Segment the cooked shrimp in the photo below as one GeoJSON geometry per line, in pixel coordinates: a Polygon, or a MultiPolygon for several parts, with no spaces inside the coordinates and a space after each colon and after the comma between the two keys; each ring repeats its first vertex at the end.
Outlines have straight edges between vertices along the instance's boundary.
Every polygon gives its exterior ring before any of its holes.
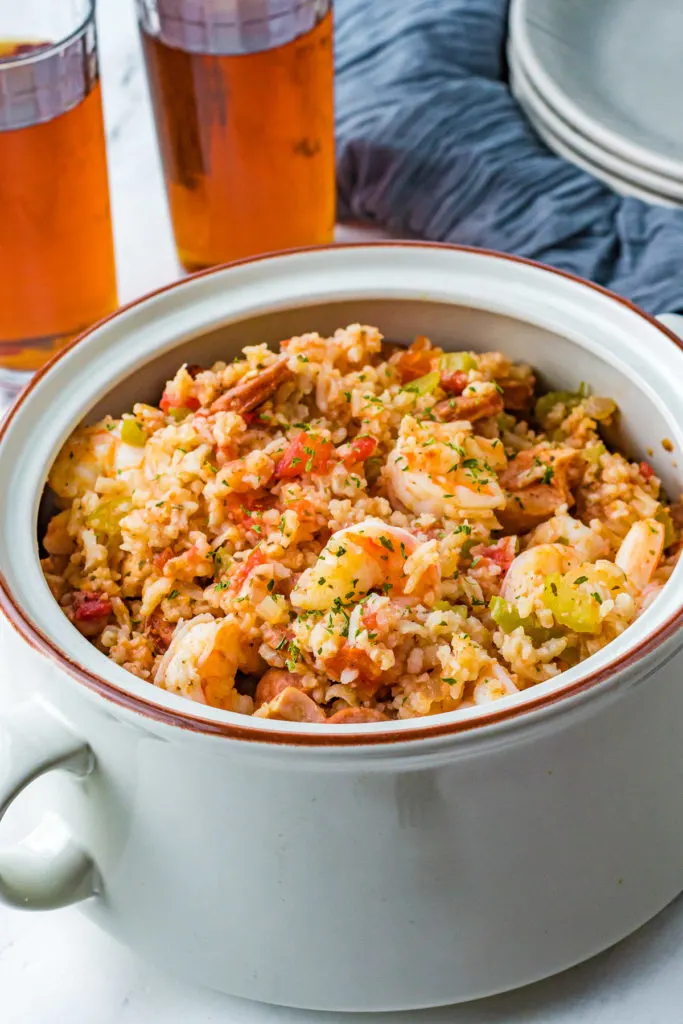
{"type": "Polygon", "coordinates": [[[510,676],[500,664],[492,662],[491,666],[485,670],[475,683],[472,693],[473,704],[484,704],[520,691],[510,676]]]}
{"type": "Polygon", "coordinates": [[[140,466],[144,458],[144,446],[131,445],[121,441],[122,420],[108,419],[97,425],[77,428],[62,448],[51,470],[48,482],[53,491],[61,498],[74,499],[93,489],[99,476],[113,477],[140,466]]]}
{"type": "Polygon", "coordinates": [[[535,528],[529,536],[527,542],[527,547],[558,543],[568,544],[584,561],[591,562],[608,557],[610,548],[609,542],[595,530],[568,514],[561,514],[552,517],[535,528]]]}
{"type": "Polygon", "coordinates": [[[633,585],[639,590],[643,590],[650,581],[659,562],[664,548],[665,528],[663,524],[654,519],[648,518],[634,523],[621,544],[614,561],[626,574],[633,585]]]}
{"type": "Polygon", "coordinates": [[[396,445],[387,460],[387,479],[391,498],[417,514],[429,513],[438,517],[457,518],[468,515],[477,516],[504,507],[506,499],[496,475],[507,463],[502,442],[472,435],[470,424],[461,422],[447,423],[420,422],[406,415],[402,421],[396,445]]]}
{"type": "Polygon", "coordinates": [[[234,690],[235,675],[239,669],[247,673],[255,673],[261,670],[262,662],[251,646],[242,639],[237,624],[230,618],[217,619],[202,613],[177,629],[166,653],[159,664],[154,682],[167,690],[190,698],[196,701],[229,710],[241,710],[245,702],[251,703],[251,698],[244,698],[234,690]]]}
{"type": "Polygon", "coordinates": [[[240,414],[247,413],[258,407],[288,379],[293,375],[288,366],[288,356],[284,355],[253,377],[241,381],[214,401],[210,407],[210,413],[231,410],[240,414]]]}
{"type": "Polygon", "coordinates": [[[505,575],[501,589],[501,597],[515,605],[522,603],[526,606],[522,614],[527,614],[535,597],[542,593],[546,577],[555,573],[562,574],[579,565],[581,560],[578,554],[568,545],[556,543],[554,544],[542,544],[529,548],[514,559],[505,575]]]}
{"type": "Polygon", "coordinates": [[[407,530],[389,525],[377,518],[367,518],[359,524],[337,531],[330,539],[313,566],[302,574],[290,595],[291,604],[297,609],[325,611],[337,601],[354,604],[371,591],[380,589],[392,596],[418,594],[439,582],[438,549],[434,541],[423,545],[407,530]],[[415,557],[422,549],[426,558],[415,557]]]}

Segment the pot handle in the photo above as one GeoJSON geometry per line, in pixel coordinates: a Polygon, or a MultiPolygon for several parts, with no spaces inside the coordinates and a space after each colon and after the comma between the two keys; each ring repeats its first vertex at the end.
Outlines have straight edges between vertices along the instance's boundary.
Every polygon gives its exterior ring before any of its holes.
{"type": "MultiPolygon", "coordinates": [[[[52,909],[76,903],[98,892],[99,876],[93,861],[74,839],[66,825],[54,812],[48,812],[33,832],[22,841],[10,847],[0,847],[0,901],[25,909],[52,909]]],[[[35,699],[16,708],[0,721],[0,820],[22,791],[40,776],[55,770],[67,771],[82,779],[93,770],[94,758],[90,748],[70,731],[42,701],[35,699]]]]}
{"type": "Polygon", "coordinates": [[[672,331],[683,341],[683,315],[675,313],[664,313],[656,316],[656,319],[666,327],[672,331]]]}

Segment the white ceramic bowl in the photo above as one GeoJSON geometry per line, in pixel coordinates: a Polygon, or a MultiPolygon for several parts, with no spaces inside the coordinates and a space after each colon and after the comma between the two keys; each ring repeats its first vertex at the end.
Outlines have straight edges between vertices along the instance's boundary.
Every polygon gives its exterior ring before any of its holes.
{"type": "Polygon", "coordinates": [[[618,641],[559,678],[488,706],[410,722],[343,727],[261,721],[199,706],[137,680],[103,657],[71,627],[49,594],[38,560],[37,517],[48,468],[67,435],[82,418],[128,409],[134,400],[152,400],[180,362],[230,358],[244,344],[360,320],[378,325],[393,340],[425,333],[447,348],[499,349],[535,365],[549,385],[576,388],[582,380],[616,399],[623,412],[619,441],[637,456],[649,458],[673,495],[681,489],[683,353],[673,334],[624,301],[571,277],[511,257],[443,246],[380,243],[276,255],[209,272],[157,292],[94,328],[40,374],[1,427],[0,476],[7,499],[0,506],[0,603],[4,611],[0,812],[36,777],[49,813],[23,845],[0,852],[0,896],[16,905],[47,908],[81,900],[82,910],[139,953],[201,983],[245,997],[317,1009],[371,1010],[412,1008],[470,999],[529,982],[578,962],[636,929],[683,889],[683,807],[682,566],[654,605],[618,641]]]}

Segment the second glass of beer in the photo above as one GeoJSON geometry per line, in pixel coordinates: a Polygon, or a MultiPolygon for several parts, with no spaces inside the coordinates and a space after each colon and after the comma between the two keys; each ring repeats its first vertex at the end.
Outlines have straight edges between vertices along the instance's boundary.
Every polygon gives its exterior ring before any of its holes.
{"type": "Polygon", "coordinates": [[[271,250],[329,242],[334,232],[335,206],[332,0],[137,0],[139,20],[177,249],[181,263],[189,272],[271,250]]]}

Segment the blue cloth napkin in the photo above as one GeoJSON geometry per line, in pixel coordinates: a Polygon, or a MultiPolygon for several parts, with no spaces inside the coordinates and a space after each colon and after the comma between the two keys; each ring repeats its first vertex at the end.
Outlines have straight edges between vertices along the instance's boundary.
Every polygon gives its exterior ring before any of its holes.
{"type": "Polygon", "coordinates": [[[617,292],[653,313],[683,310],[683,212],[620,197],[590,175],[550,152],[534,131],[508,89],[506,62],[507,0],[336,0],[338,183],[339,217],[373,222],[399,235],[486,247],[533,258],[590,279],[617,292]]]}

